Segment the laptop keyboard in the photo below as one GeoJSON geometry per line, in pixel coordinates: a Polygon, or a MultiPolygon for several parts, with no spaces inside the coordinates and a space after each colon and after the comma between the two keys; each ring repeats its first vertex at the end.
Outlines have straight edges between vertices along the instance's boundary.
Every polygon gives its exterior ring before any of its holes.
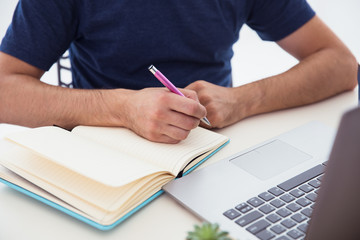
{"type": "Polygon", "coordinates": [[[275,239],[279,240],[296,239],[302,239],[304,238],[317,195],[317,192],[321,182],[326,162],[316,166],[258,195],[245,202],[240,203],[222,214],[257,237],[262,240],[275,239]]]}

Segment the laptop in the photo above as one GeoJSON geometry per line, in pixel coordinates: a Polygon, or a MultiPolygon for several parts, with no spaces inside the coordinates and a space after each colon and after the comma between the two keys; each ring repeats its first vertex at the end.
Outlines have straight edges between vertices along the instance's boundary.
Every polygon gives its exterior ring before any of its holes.
{"type": "Polygon", "coordinates": [[[221,230],[228,231],[230,236],[237,239],[360,239],[360,109],[358,108],[343,114],[337,133],[318,122],[313,122],[292,130],[185,176],[164,186],[164,190],[181,204],[205,221],[219,224],[221,230]]]}

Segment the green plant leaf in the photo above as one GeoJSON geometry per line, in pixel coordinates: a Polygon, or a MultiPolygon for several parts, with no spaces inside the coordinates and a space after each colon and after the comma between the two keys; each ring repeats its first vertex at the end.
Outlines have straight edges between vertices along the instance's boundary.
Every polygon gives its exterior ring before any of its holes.
{"type": "Polygon", "coordinates": [[[228,232],[222,231],[220,229],[218,224],[214,224],[203,222],[201,226],[195,225],[194,227],[194,231],[190,232],[189,231],[186,239],[189,240],[231,240],[230,236],[229,238],[228,236],[228,232]]]}

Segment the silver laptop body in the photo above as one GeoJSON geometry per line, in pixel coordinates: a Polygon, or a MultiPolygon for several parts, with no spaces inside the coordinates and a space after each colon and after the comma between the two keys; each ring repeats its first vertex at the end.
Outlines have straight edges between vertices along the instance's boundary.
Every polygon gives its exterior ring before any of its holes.
{"type": "MultiPolygon", "coordinates": [[[[319,186],[323,179],[323,175],[334,139],[336,133],[332,129],[318,122],[312,122],[282,134],[257,145],[190,174],[174,181],[164,186],[164,190],[185,207],[206,221],[219,224],[221,229],[229,232],[232,237],[239,239],[300,239],[305,237],[319,190],[319,186]]],[[[357,125],[360,121],[359,110],[354,110],[358,114],[357,125]]],[[[350,112],[343,118],[349,118],[350,112]]],[[[358,136],[358,144],[360,147],[360,140],[358,136]]],[[[333,161],[342,161],[338,159],[333,161]]]]}

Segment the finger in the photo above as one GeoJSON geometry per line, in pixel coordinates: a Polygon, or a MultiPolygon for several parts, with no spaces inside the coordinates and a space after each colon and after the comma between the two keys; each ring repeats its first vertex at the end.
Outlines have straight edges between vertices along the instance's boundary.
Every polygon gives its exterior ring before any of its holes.
{"type": "Polygon", "coordinates": [[[151,128],[146,130],[148,131],[139,131],[138,134],[149,140],[154,142],[167,143],[177,143],[182,140],[178,137],[180,136],[176,137],[176,133],[172,132],[172,131],[170,125],[164,124],[153,124],[158,126],[155,128],[151,128]],[[175,136],[175,138],[173,137],[171,136],[175,136]]]}
{"type": "Polygon", "coordinates": [[[180,89],[180,90],[186,97],[194,100],[198,102],[199,102],[198,96],[196,92],[192,90],[188,89],[180,89]]]}
{"type": "Polygon", "coordinates": [[[154,140],[152,141],[162,143],[175,144],[180,142],[180,140],[175,139],[168,136],[164,134],[162,134],[159,136],[154,140]]]}
{"type": "Polygon", "coordinates": [[[194,118],[200,119],[206,116],[206,108],[198,102],[192,99],[186,98],[176,95],[173,97],[168,99],[168,106],[171,110],[179,112],[189,116],[196,117],[194,118]]]}
{"type": "MultiPolygon", "coordinates": [[[[163,125],[172,125],[181,128],[185,130],[190,130],[195,128],[199,125],[200,117],[196,117],[185,114],[177,110],[172,108],[167,101],[166,105],[160,106],[162,107],[155,108],[146,116],[144,115],[142,119],[147,119],[147,123],[149,132],[155,132],[160,129],[161,129],[163,125]]],[[[183,97],[181,97],[181,100],[186,99],[183,97]]]]}
{"type": "Polygon", "coordinates": [[[167,136],[170,139],[168,140],[173,139],[171,141],[175,142],[177,141],[181,141],[186,139],[190,132],[190,130],[186,130],[179,128],[175,126],[169,125],[167,125],[165,129],[164,127],[162,134],[167,136]]]}
{"type": "Polygon", "coordinates": [[[195,117],[190,116],[179,112],[173,111],[172,110],[166,120],[168,124],[182,129],[185,130],[191,130],[197,127],[200,123],[200,119],[195,117]]]}

